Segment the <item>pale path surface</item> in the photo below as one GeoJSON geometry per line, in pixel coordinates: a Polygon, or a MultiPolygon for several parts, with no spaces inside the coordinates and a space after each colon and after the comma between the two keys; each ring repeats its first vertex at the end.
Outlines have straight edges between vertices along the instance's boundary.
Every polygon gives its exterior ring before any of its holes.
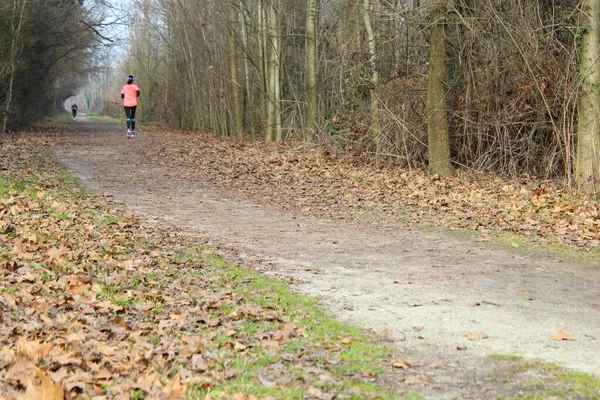
{"type": "Polygon", "coordinates": [[[462,380],[455,372],[460,369],[471,380],[485,374],[486,360],[479,357],[494,354],[516,355],[554,362],[571,369],[600,375],[600,266],[558,259],[554,256],[525,253],[515,249],[476,242],[469,238],[436,232],[423,232],[396,225],[327,220],[279,210],[244,200],[243,195],[215,187],[202,176],[180,177],[163,166],[157,167],[145,151],[146,147],[181,140],[178,136],[161,137],[141,134],[134,140],[127,140],[121,129],[77,120],[81,130],[54,150],[60,162],[89,188],[100,193],[109,193],[127,209],[146,220],[170,224],[187,233],[198,237],[231,259],[292,283],[302,294],[319,297],[339,320],[370,329],[388,338],[411,359],[441,364],[441,368],[456,369],[432,380],[462,380]],[[573,337],[575,341],[554,341],[550,338],[561,329],[573,337]],[[470,341],[465,335],[470,332],[483,332],[488,339],[470,341]]]}

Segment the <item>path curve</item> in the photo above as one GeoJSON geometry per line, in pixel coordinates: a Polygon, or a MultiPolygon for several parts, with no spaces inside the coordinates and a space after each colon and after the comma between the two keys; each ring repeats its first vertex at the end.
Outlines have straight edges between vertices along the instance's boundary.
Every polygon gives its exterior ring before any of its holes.
{"type": "Polygon", "coordinates": [[[600,375],[600,266],[558,259],[554,256],[476,242],[466,237],[437,232],[424,232],[400,226],[390,229],[362,223],[314,218],[298,212],[282,211],[249,201],[215,187],[203,176],[179,177],[163,166],[158,166],[145,150],[149,146],[180,146],[185,136],[175,134],[167,136],[140,133],[135,140],[127,140],[121,128],[82,120],[75,121],[76,131],[53,149],[58,160],[90,189],[99,193],[110,193],[129,210],[149,221],[170,224],[191,235],[195,235],[237,262],[259,269],[268,275],[291,282],[303,295],[316,296],[339,320],[370,329],[393,342],[403,353],[434,362],[453,363],[475,371],[492,354],[514,355],[553,362],[574,370],[600,375]],[[555,341],[550,338],[561,329],[576,339],[572,341],[555,341]],[[481,340],[469,340],[467,333],[483,332],[489,337],[481,340]]]}

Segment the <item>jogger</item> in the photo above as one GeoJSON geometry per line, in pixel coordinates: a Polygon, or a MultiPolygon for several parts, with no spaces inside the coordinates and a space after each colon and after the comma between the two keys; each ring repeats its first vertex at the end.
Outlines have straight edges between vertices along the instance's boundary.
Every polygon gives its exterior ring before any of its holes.
{"type": "Polygon", "coordinates": [[[132,138],[136,137],[135,130],[135,123],[136,121],[135,116],[136,110],[138,103],[137,99],[140,95],[140,91],[138,86],[134,84],[134,75],[129,75],[126,83],[123,87],[121,91],[121,98],[124,99],[124,108],[126,117],[127,133],[127,138],[132,138]]]}
{"type": "Polygon", "coordinates": [[[77,104],[74,101],[71,107],[73,119],[77,118],[76,117],[77,112],[78,108],[77,104]]]}

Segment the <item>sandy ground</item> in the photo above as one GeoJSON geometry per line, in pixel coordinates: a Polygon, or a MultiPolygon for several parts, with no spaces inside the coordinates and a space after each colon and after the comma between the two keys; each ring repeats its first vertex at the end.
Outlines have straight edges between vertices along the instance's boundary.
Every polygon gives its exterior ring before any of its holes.
{"type": "Polygon", "coordinates": [[[139,132],[137,139],[127,140],[122,128],[90,122],[82,118],[74,122],[78,130],[53,150],[59,161],[94,192],[109,194],[126,209],[151,223],[169,224],[207,244],[230,260],[261,270],[269,276],[290,282],[302,294],[318,297],[337,319],[372,331],[398,348],[399,353],[421,367],[414,381],[416,390],[428,390],[426,398],[493,398],[504,393],[508,398],[516,394],[501,362],[486,356],[498,354],[521,356],[555,363],[573,370],[600,375],[600,266],[563,259],[548,254],[528,252],[438,231],[424,232],[395,223],[382,224],[373,220],[329,220],[312,217],[300,211],[283,211],[250,201],[240,193],[233,193],[211,184],[210,177],[198,176],[182,178],[152,160],[144,149],[150,146],[168,146],[178,136],[160,137],[139,132]],[[575,340],[557,341],[551,337],[562,329],[575,340]],[[470,341],[468,333],[483,333],[487,338],[470,341]]]}

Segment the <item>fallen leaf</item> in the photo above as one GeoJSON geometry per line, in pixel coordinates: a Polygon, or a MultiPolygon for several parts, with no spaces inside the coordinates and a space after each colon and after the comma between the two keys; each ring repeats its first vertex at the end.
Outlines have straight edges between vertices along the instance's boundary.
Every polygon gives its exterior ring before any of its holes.
{"type": "Polygon", "coordinates": [[[164,393],[167,398],[180,398],[184,397],[186,390],[186,385],[181,383],[181,377],[179,371],[168,384],[164,387],[164,393]]]}
{"type": "Polygon", "coordinates": [[[45,372],[35,367],[35,373],[37,378],[40,382],[39,386],[35,385],[30,378],[27,385],[26,392],[22,398],[24,400],[64,400],[64,391],[62,387],[54,382],[45,372]]]}
{"type": "Polygon", "coordinates": [[[392,364],[391,362],[392,367],[402,369],[406,369],[410,368],[412,364],[411,363],[409,360],[392,360],[392,364]]]}
{"type": "Polygon", "coordinates": [[[488,335],[482,332],[470,332],[466,334],[467,338],[472,341],[480,340],[488,338],[488,335]]]}
{"type": "Polygon", "coordinates": [[[562,330],[559,330],[553,337],[552,335],[552,340],[559,341],[572,341],[574,340],[572,337],[562,330]]]}

